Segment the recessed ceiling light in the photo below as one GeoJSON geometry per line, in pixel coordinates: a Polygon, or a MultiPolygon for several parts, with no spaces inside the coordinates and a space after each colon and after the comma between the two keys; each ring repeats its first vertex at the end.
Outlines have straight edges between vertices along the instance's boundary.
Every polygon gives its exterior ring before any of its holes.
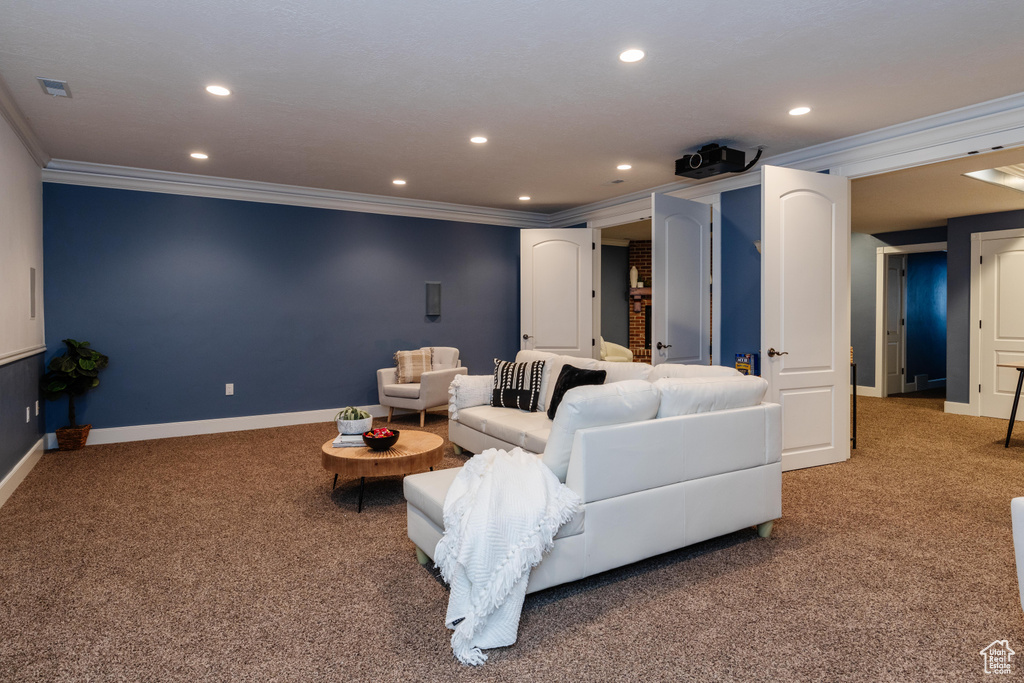
{"type": "Polygon", "coordinates": [[[631,164],[619,164],[616,168],[619,170],[629,170],[632,168],[631,164]]]}
{"type": "Polygon", "coordinates": [[[206,91],[213,95],[222,96],[227,96],[231,94],[231,92],[228,88],[218,85],[210,85],[206,87],[206,91]]]}
{"type": "Polygon", "coordinates": [[[475,136],[471,138],[470,137],[470,142],[478,144],[482,144],[487,142],[487,138],[482,136],[475,136]]]}
{"type": "Polygon", "coordinates": [[[198,152],[194,152],[190,154],[191,158],[203,160],[208,159],[208,155],[204,153],[198,152]]]}
{"type": "Polygon", "coordinates": [[[530,196],[524,195],[522,196],[520,196],[519,199],[521,201],[528,201],[532,198],[530,196]]]}
{"type": "Polygon", "coordinates": [[[645,52],[638,49],[628,49],[619,54],[619,58],[621,61],[629,63],[641,61],[645,56],[645,52]]]}
{"type": "Polygon", "coordinates": [[[810,107],[802,106],[791,109],[788,113],[793,116],[801,116],[806,114],[811,111],[810,107]]]}
{"type": "Polygon", "coordinates": [[[396,185],[406,185],[406,181],[401,179],[396,179],[391,182],[396,185]]]}

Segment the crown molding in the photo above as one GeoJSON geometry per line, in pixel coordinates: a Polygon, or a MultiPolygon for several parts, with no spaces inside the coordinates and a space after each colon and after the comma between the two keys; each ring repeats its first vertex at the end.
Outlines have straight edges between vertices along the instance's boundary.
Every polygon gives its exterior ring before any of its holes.
{"type": "Polygon", "coordinates": [[[680,181],[551,214],[551,227],[561,227],[594,221],[604,224],[618,215],[631,215],[650,193],[660,192],[687,199],[697,199],[759,184],[761,174],[756,172],[761,165],[773,165],[812,171],[830,170],[834,173],[852,178],[868,176],[961,157],[972,151],[986,151],[998,146],[1009,148],[1024,145],[1024,92],[824,143],[764,158],[749,172],[702,181],[680,181]]]}
{"type": "Polygon", "coordinates": [[[525,228],[543,228],[549,226],[549,218],[545,214],[358,193],[137,168],[54,159],[42,171],[43,182],[143,191],[330,209],[525,228]]]}
{"type": "Polygon", "coordinates": [[[678,181],[550,214],[545,214],[349,192],[55,159],[48,159],[36,142],[36,153],[31,146],[35,137],[0,81],[0,111],[10,122],[11,110],[22,124],[11,122],[34,158],[48,160],[42,173],[44,182],[49,182],[219,198],[525,228],[563,228],[586,222],[601,227],[636,219],[649,211],[651,193],[663,193],[687,199],[700,199],[760,183],[760,173],[756,172],[761,165],[773,165],[812,171],[826,170],[852,178],[867,176],[957,158],[969,152],[1024,145],[1024,92],[797,150],[766,157],[749,172],[700,181],[678,181]]]}
{"type": "Polygon", "coordinates": [[[51,160],[50,156],[46,153],[34,131],[16,103],[5,82],[0,75],[0,115],[11,127],[35,162],[43,169],[51,160]]]}

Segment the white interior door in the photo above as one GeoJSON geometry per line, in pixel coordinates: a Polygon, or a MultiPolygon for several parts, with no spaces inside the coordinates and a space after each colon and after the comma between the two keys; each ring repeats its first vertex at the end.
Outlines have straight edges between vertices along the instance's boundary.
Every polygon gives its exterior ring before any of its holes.
{"type": "Polygon", "coordinates": [[[593,268],[591,230],[587,228],[573,229],[521,229],[521,348],[541,350],[567,355],[588,357],[592,355],[592,269],[593,268]]]}
{"type": "Polygon", "coordinates": [[[711,281],[710,276],[711,254],[711,209],[709,205],[660,194],[652,194],[652,360],[655,365],[662,363],[709,364],[711,336],[711,281]]]}
{"type": "MultiPolygon", "coordinates": [[[[1024,249],[1024,238],[982,240],[979,276],[981,313],[981,415],[1005,419],[1009,418],[1019,373],[1012,368],[998,368],[999,364],[1024,364],[1024,249]]],[[[1024,419],[1024,411],[1018,410],[1017,420],[1024,419]]]]}
{"type": "Polygon", "coordinates": [[[886,256],[885,297],[885,395],[903,393],[905,376],[905,282],[906,256],[901,254],[886,256]]]}
{"type": "Polygon", "coordinates": [[[762,374],[769,382],[768,400],[782,404],[782,464],[784,470],[820,465],[847,460],[850,452],[850,335],[849,264],[850,224],[849,180],[845,177],[768,166],[762,167],[762,374]]]}

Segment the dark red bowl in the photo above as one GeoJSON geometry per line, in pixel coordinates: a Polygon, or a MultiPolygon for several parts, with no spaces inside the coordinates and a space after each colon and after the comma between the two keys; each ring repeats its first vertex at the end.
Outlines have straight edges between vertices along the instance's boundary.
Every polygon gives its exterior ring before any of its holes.
{"type": "Polygon", "coordinates": [[[369,432],[365,432],[361,435],[366,446],[375,451],[384,451],[390,449],[398,440],[400,432],[392,429],[392,435],[385,437],[373,437],[369,432]]]}

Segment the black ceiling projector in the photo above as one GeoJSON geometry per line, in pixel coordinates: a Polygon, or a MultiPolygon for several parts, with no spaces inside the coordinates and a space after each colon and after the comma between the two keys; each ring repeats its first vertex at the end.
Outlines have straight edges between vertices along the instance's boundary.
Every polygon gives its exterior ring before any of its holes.
{"type": "Polygon", "coordinates": [[[683,156],[675,161],[675,175],[695,179],[707,178],[721,174],[745,171],[745,153],[741,151],[732,149],[712,143],[704,146],[696,153],[683,156]]]}

